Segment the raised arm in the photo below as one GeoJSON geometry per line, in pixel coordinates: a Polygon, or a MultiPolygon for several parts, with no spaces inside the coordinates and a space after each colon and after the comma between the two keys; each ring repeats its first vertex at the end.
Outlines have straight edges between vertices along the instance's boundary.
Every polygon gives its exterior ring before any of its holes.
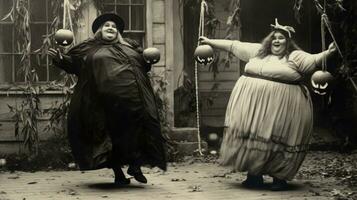
{"type": "Polygon", "coordinates": [[[322,52],[317,54],[313,54],[315,57],[315,61],[317,65],[321,65],[324,58],[325,59],[326,59],[336,52],[336,48],[335,43],[332,43],[330,44],[328,49],[322,52]]]}
{"type": "Polygon", "coordinates": [[[294,63],[297,67],[297,70],[303,73],[310,73],[314,71],[316,67],[316,66],[320,66],[322,63],[323,59],[326,59],[333,54],[336,50],[336,46],[332,43],[331,42],[328,49],[322,52],[316,54],[312,54],[299,50],[293,51],[289,57],[289,60],[294,63]]]}

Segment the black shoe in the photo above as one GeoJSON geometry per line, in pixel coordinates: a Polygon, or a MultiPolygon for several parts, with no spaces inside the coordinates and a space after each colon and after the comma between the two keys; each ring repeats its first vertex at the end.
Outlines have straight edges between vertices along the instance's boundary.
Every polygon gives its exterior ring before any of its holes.
{"type": "Polygon", "coordinates": [[[260,188],[264,186],[264,184],[263,177],[260,175],[252,175],[248,174],[247,177],[248,178],[244,181],[242,183],[243,186],[249,188],[260,188]]]}
{"type": "Polygon", "coordinates": [[[271,191],[283,191],[288,189],[288,185],[286,181],[282,179],[274,178],[273,177],[273,182],[270,188],[271,191]]]}
{"type": "Polygon", "coordinates": [[[120,169],[122,168],[116,168],[114,169],[113,167],[113,169],[115,176],[114,184],[119,185],[126,185],[130,184],[130,179],[126,178],[122,170],[120,169]]]}
{"type": "Polygon", "coordinates": [[[117,185],[126,185],[130,184],[130,179],[129,178],[121,177],[115,177],[115,179],[114,183],[117,185]]]}
{"type": "Polygon", "coordinates": [[[135,178],[135,180],[137,180],[139,182],[143,183],[147,183],[147,179],[146,178],[143,174],[140,168],[141,167],[137,167],[129,166],[128,171],[127,169],[127,173],[135,178]]]}

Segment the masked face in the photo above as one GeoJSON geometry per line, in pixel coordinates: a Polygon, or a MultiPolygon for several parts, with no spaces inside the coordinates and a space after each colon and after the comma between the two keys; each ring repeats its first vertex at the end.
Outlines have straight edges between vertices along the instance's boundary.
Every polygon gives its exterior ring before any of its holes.
{"type": "Polygon", "coordinates": [[[106,21],[103,25],[101,31],[102,35],[102,39],[106,41],[112,41],[116,39],[118,34],[118,31],[116,25],[113,21],[106,21]]]}
{"type": "Polygon", "coordinates": [[[271,45],[271,51],[273,55],[281,56],[285,53],[287,41],[286,37],[281,33],[279,32],[275,32],[273,36],[272,44],[271,45]]]}

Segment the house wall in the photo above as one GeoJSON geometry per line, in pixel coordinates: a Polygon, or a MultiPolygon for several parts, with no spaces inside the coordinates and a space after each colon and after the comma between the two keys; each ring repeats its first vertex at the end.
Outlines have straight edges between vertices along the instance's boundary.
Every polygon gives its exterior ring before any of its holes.
{"type": "MultiPolygon", "coordinates": [[[[146,13],[147,22],[146,26],[145,47],[155,47],[159,49],[161,53],[161,58],[159,62],[153,66],[152,71],[154,78],[158,79],[162,77],[168,82],[166,95],[169,105],[169,111],[167,115],[170,122],[173,122],[173,92],[172,85],[173,87],[173,50],[174,46],[173,41],[173,12],[172,14],[174,0],[147,0],[146,13]]],[[[23,149],[21,145],[23,140],[21,138],[16,138],[14,133],[15,127],[15,122],[12,118],[13,114],[9,110],[8,105],[13,106],[20,103],[23,99],[23,96],[17,91],[9,91],[0,88],[0,155],[5,154],[16,153],[23,149]]],[[[77,42],[81,41],[92,35],[91,30],[91,25],[93,21],[97,16],[97,12],[93,4],[89,4],[87,8],[83,10],[83,17],[79,21],[80,26],[78,32],[75,34],[77,42]]],[[[64,96],[61,91],[52,91],[40,95],[41,109],[48,109],[57,101],[63,101],[64,96]]],[[[43,116],[39,121],[39,135],[41,140],[45,140],[51,136],[51,134],[44,131],[44,128],[48,123],[49,116],[43,116]]]]}
{"type": "MultiPolygon", "coordinates": [[[[237,80],[241,73],[239,60],[235,58],[231,58],[229,66],[225,66],[224,61],[227,60],[228,53],[220,50],[219,55],[218,68],[218,72],[214,79],[214,73],[207,67],[199,67],[199,85],[202,104],[201,112],[202,122],[202,126],[222,127],[224,122],[224,117],[230,94],[237,80]],[[212,104],[207,103],[208,99],[213,99],[212,104]]],[[[215,17],[219,20],[220,24],[216,30],[214,38],[220,39],[224,39],[226,37],[227,21],[227,17],[231,15],[230,11],[234,8],[230,8],[230,0],[222,0],[220,1],[215,1],[215,17]]],[[[241,37],[237,28],[236,28],[233,33],[232,39],[238,39],[241,37]]]]}

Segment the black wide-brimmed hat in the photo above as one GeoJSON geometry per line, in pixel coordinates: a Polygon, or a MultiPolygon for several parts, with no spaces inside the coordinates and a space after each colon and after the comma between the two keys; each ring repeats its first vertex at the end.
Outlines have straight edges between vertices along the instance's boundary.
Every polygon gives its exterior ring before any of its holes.
{"type": "Polygon", "coordinates": [[[122,34],[124,30],[125,25],[124,21],[121,17],[116,14],[112,13],[105,13],[97,17],[94,21],[92,25],[92,30],[94,34],[102,25],[103,24],[107,21],[112,21],[116,24],[118,31],[122,34]]]}

